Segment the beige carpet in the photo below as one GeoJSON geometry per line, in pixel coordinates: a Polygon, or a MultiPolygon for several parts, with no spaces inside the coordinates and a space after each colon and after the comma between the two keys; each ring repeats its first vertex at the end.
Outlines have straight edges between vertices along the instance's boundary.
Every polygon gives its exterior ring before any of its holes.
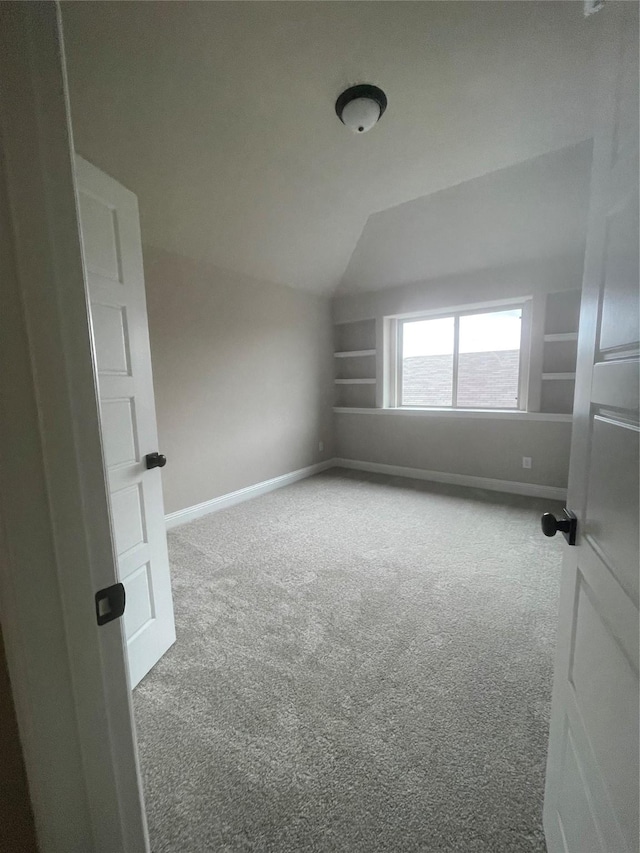
{"type": "Polygon", "coordinates": [[[550,502],[335,470],[173,530],[169,535],[178,638],[174,646],[135,691],[135,707],[153,852],[190,853],[234,851],[381,853],[525,853],[544,850],[541,814],[561,545],[540,535],[539,516],[550,502]]]}

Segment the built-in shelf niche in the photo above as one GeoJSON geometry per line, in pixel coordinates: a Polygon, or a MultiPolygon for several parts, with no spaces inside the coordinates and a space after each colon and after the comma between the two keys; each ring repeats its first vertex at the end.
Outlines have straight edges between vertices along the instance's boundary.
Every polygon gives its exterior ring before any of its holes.
{"type": "Polygon", "coordinates": [[[355,384],[353,385],[336,385],[335,404],[336,407],[358,408],[376,408],[376,384],[355,384]]]}
{"type": "Polygon", "coordinates": [[[368,382],[375,382],[376,378],[376,360],[375,355],[360,356],[347,359],[335,359],[335,376],[336,382],[353,382],[357,380],[365,380],[368,382]]]}
{"type": "Polygon", "coordinates": [[[545,329],[545,337],[555,335],[568,333],[577,334],[579,321],[581,290],[567,290],[548,294],[546,302],[545,329]]]}
{"type": "Polygon", "coordinates": [[[339,323],[334,327],[335,397],[335,405],[342,407],[374,408],[376,404],[376,326],[374,318],[346,323],[339,323]]]}
{"type": "Polygon", "coordinates": [[[573,402],[575,390],[575,379],[578,331],[581,292],[577,289],[548,294],[546,304],[541,400],[541,411],[553,413],[571,413],[573,409],[573,402]]]}
{"type": "Polygon", "coordinates": [[[376,330],[375,319],[371,319],[361,320],[336,324],[334,328],[334,351],[339,353],[359,351],[365,350],[370,351],[376,349],[376,330]]]}
{"type": "Polygon", "coordinates": [[[545,342],[543,353],[543,376],[551,374],[575,373],[577,353],[577,340],[575,341],[563,341],[545,342]]]}

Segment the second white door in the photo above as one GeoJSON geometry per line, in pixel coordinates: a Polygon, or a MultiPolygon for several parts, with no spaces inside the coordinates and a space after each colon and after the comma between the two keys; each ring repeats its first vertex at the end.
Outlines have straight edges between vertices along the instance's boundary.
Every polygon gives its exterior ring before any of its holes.
{"type": "Polygon", "coordinates": [[[601,61],[592,71],[600,85],[599,128],[594,141],[591,204],[586,248],[568,498],[569,507],[577,516],[577,541],[565,550],[544,811],[545,834],[549,853],[638,853],[639,749],[639,542],[638,538],[640,441],[639,395],[640,357],[638,233],[638,6],[633,3],[607,3],[599,14],[603,17],[601,61]]]}
{"type": "Polygon", "coordinates": [[[148,468],[147,455],[159,452],[158,445],[137,199],[134,194],[77,155],[76,170],[83,251],[87,278],[100,406],[102,435],[110,498],[113,533],[118,560],[118,576],[126,591],[124,622],[131,688],[135,687],[175,641],[175,630],[166,537],[160,467],[148,468]]]}

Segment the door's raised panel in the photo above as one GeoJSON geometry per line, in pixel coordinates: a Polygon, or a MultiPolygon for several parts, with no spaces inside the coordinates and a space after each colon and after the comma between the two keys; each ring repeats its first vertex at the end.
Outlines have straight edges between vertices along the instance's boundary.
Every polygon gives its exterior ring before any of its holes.
{"type": "Polygon", "coordinates": [[[101,414],[103,426],[103,440],[105,452],[106,463],[108,467],[121,465],[136,462],[138,456],[136,444],[136,435],[134,401],[130,399],[120,399],[110,400],[101,401],[101,414]]]}
{"type": "Polygon", "coordinates": [[[116,212],[111,206],[81,190],[79,194],[79,202],[82,227],[83,249],[86,265],[89,272],[95,273],[117,282],[121,282],[121,268],[120,264],[116,212]]]}
{"type": "Polygon", "coordinates": [[[98,372],[123,375],[130,375],[130,366],[125,309],[119,306],[107,305],[91,302],[91,315],[94,334],[98,372]]]}
{"type": "Polygon", "coordinates": [[[152,599],[152,586],[150,566],[147,562],[128,577],[124,582],[127,603],[124,615],[125,635],[128,642],[154,618],[152,599]]]}
{"type": "Polygon", "coordinates": [[[637,359],[604,361],[594,364],[593,368],[591,398],[594,404],[604,409],[623,409],[629,417],[637,418],[640,406],[640,363],[637,359]]]}
{"type": "Polygon", "coordinates": [[[592,813],[592,807],[585,788],[585,783],[571,736],[566,730],[564,741],[564,752],[562,758],[557,818],[560,822],[566,845],[566,850],[584,853],[610,853],[604,846],[592,813]]]}
{"type": "Polygon", "coordinates": [[[640,302],[638,286],[639,276],[639,228],[638,197],[637,193],[630,193],[626,201],[609,219],[607,224],[604,281],[600,336],[600,350],[636,345],[640,337],[639,328],[639,314],[640,302]]]}
{"type": "Polygon", "coordinates": [[[117,554],[121,555],[140,544],[146,541],[146,536],[140,488],[139,484],[113,493],[111,499],[117,554]]]}
{"type": "Polygon", "coordinates": [[[638,522],[640,509],[639,498],[640,433],[636,427],[618,422],[611,419],[597,416],[594,420],[589,465],[585,532],[602,553],[610,570],[637,605],[639,593],[638,551],[639,547],[638,522]]]}
{"type": "Polygon", "coordinates": [[[640,647],[638,643],[638,606],[627,591],[619,584],[602,560],[599,549],[592,547],[587,537],[584,542],[589,547],[583,547],[579,553],[579,571],[578,576],[594,594],[599,606],[602,618],[631,663],[634,670],[638,671],[640,667],[640,647]]]}
{"type": "Polygon", "coordinates": [[[623,649],[614,637],[594,606],[588,586],[581,581],[578,593],[576,622],[569,679],[574,688],[576,705],[589,738],[590,746],[607,789],[613,796],[617,806],[618,817],[630,849],[633,838],[638,838],[638,817],[637,804],[640,793],[638,779],[639,722],[638,675],[623,649]],[[610,737],[613,731],[617,737],[610,737]]]}

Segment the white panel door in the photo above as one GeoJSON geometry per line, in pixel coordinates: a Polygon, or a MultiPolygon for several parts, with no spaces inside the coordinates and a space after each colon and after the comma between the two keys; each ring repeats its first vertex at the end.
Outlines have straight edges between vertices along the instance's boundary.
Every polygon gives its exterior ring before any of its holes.
{"type": "Polygon", "coordinates": [[[549,853],[638,853],[639,757],[638,604],[639,582],[639,388],[638,143],[638,7],[636,3],[607,3],[601,12],[606,34],[601,45],[602,59],[594,68],[594,79],[600,82],[599,118],[601,125],[595,139],[576,384],[575,418],[571,457],[568,504],[578,517],[578,546],[565,549],[544,811],[544,826],[549,853]]]}
{"type": "Polygon", "coordinates": [[[83,250],[87,276],[101,415],[101,427],[110,496],[112,524],[118,562],[119,579],[127,590],[124,620],[131,687],[135,686],[175,641],[175,631],[166,538],[160,468],[147,469],[145,456],[158,451],[138,209],[136,195],[76,155],[76,171],[83,250]]]}

